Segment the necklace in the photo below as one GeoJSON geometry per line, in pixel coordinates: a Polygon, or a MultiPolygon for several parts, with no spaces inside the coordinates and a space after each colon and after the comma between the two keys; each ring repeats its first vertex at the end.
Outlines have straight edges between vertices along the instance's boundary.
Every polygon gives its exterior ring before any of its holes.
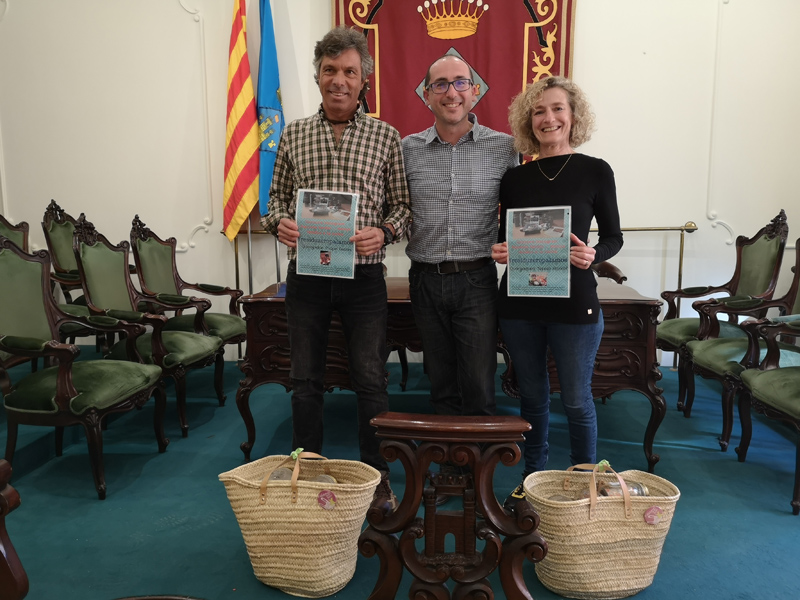
{"type": "Polygon", "coordinates": [[[562,166],[558,171],[552,178],[546,175],[542,169],[541,165],[539,160],[536,161],[540,171],[543,176],[550,181],[554,181],[563,170],[567,164],[570,160],[573,154],[569,154],[567,159],[562,166]]]}

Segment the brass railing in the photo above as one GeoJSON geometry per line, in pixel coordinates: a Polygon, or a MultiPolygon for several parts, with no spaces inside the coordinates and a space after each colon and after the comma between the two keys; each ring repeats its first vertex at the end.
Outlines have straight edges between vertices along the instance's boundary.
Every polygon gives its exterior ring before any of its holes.
{"type": "MultiPolygon", "coordinates": [[[[643,232],[666,231],[680,231],[680,242],[678,264],[678,268],[677,289],[681,289],[682,285],[685,233],[691,233],[699,229],[694,221],[689,221],[682,226],[672,227],[646,227],[620,228],[624,232],[643,232]]],[[[677,314],[680,315],[680,306],[681,298],[676,298],[677,314]]],[[[677,352],[673,357],[673,369],[677,368],[677,352]]],[[[597,229],[591,229],[592,232],[597,232],[597,229]]]]}

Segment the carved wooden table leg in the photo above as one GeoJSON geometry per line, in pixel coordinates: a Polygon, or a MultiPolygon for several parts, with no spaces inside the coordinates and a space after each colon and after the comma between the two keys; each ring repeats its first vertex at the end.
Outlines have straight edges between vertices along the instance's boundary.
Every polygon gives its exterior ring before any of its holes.
{"type": "Polygon", "coordinates": [[[487,577],[499,567],[500,580],[507,598],[515,600],[531,599],[521,574],[524,558],[537,562],[546,555],[546,543],[536,531],[540,519],[531,506],[521,504],[515,515],[504,511],[494,496],[492,481],[497,464],[515,465],[521,457],[519,445],[530,425],[520,417],[463,417],[394,413],[388,412],[375,417],[372,422],[383,441],[380,448],[388,462],[401,462],[406,474],[405,493],[395,512],[389,512],[386,504],[374,503],[367,515],[368,527],[359,538],[359,548],[364,557],[378,555],[381,563],[378,581],[369,598],[373,600],[394,600],[405,568],[414,576],[409,597],[430,600],[457,600],[476,597],[495,598],[487,577]],[[461,510],[436,510],[436,494],[461,497],[461,510]],[[449,462],[464,469],[461,475],[440,474],[433,463],[449,462]],[[454,540],[454,549],[446,548],[445,539],[454,540]],[[477,539],[484,540],[483,550],[477,551],[477,539]],[[423,540],[423,550],[418,552],[416,540],[423,540]],[[421,504],[424,518],[416,517],[421,504]],[[452,590],[447,587],[448,580],[452,580],[452,590]]]}

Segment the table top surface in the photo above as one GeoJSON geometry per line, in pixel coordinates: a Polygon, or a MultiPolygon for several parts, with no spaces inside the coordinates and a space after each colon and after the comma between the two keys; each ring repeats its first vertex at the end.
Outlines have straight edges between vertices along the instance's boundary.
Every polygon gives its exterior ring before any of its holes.
{"type": "MultiPolygon", "coordinates": [[[[599,278],[597,290],[601,303],[626,302],[639,302],[651,304],[661,304],[660,300],[641,295],[634,289],[624,284],[618,284],[606,278],[599,278]]],[[[386,277],[388,299],[389,303],[405,303],[410,301],[408,286],[408,279],[404,277],[386,277]]],[[[284,302],[283,294],[278,295],[280,285],[285,287],[285,283],[276,283],[269,286],[260,292],[241,298],[242,302],[275,301],[284,302]]]]}

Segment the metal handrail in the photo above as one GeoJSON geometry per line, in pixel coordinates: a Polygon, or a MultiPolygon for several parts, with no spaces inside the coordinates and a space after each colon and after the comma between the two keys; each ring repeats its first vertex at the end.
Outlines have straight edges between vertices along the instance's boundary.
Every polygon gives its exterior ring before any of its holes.
{"type": "MultiPolygon", "coordinates": [[[[677,289],[682,289],[682,283],[684,251],[685,233],[691,233],[699,229],[694,221],[689,221],[682,226],[672,227],[644,227],[620,228],[624,232],[641,232],[664,231],[680,231],[680,246],[679,251],[678,274],[677,289]]],[[[677,314],[680,315],[680,306],[681,298],[676,299],[677,314]]],[[[677,353],[674,353],[673,360],[673,369],[677,368],[677,353]]],[[[591,232],[597,232],[597,229],[590,229],[591,232]]]]}

